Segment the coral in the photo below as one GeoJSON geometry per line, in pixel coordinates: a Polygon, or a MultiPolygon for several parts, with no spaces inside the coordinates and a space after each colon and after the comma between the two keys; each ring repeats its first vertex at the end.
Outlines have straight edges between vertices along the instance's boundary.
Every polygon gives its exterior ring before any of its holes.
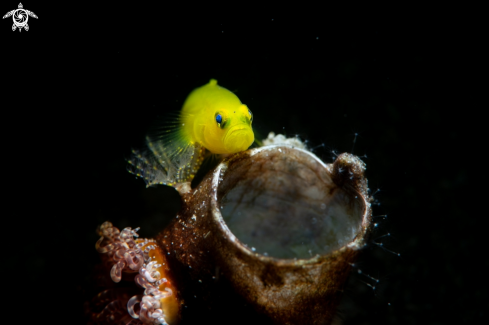
{"type": "Polygon", "coordinates": [[[330,324],[333,320],[344,285],[353,263],[371,230],[371,207],[364,175],[365,165],[358,157],[348,154],[339,155],[333,164],[325,164],[296,139],[270,135],[266,146],[239,153],[224,159],[194,190],[188,185],[181,187],[182,207],[175,219],[154,239],[137,239],[137,229],[126,228],[120,232],[107,221],[98,229],[101,237],[96,246],[114,282],[133,279],[145,292],[128,297],[121,294],[98,300],[108,305],[104,310],[92,316],[92,321],[111,318],[127,323],[129,318],[121,315],[125,300],[131,324],[176,324],[180,322],[191,323],[207,319],[216,324],[245,324],[252,322],[275,324],[330,324]]]}
{"type": "MultiPolygon", "coordinates": [[[[99,227],[98,232],[101,236],[96,245],[96,249],[102,256],[106,265],[112,265],[110,272],[111,279],[117,283],[121,281],[123,275],[135,275],[134,280],[136,284],[145,289],[143,295],[135,295],[127,301],[127,311],[132,318],[138,319],[144,324],[167,324],[167,318],[173,320],[177,316],[178,303],[174,295],[171,283],[163,276],[167,272],[165,258],[155,241],[151,239],[138,239],[137,229],[128,228],[120,231],[109,222],[105,222],[99,227]],[[138,304],[140,310],[135,309],[138,304]]],[[[109,304],[110,308],[105,308],[100,314],[92,315],[92,320],[103,318],[106,314],[115,319],[120,311],[121,299],[117,298],[109,304]]]]}

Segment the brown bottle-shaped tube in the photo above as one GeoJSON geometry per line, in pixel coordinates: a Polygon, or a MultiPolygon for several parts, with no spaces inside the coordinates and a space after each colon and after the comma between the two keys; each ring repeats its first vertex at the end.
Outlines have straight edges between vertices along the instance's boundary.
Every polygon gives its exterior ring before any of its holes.
{"type": "Polygon", "coordinates": [[[348,154],[340,154],[333,164],[325,164],[309,151],[283,144],[257,148],[236,154],[220,163],[196,188],[182,194],[182,208],[172,223],[156,237],[156,242],[166,258],[166,276],[177,290],[181,305],[179,319],[186,323],[208,320],[215,324],[246,324],[250,323],[289,324],[331,324],[352,264],[364,243],[371,227],[371,208],[364,176],[365,165],[358,157],[348,154]]]}

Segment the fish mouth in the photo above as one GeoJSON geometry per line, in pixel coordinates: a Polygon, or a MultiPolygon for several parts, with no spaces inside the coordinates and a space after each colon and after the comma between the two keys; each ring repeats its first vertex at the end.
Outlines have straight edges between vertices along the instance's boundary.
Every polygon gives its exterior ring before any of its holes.
{"type": "Polygon", "coordinates": [[[248,127],[239,126],[233,128],[229,130],[224,139],[224,147],[228,153],[234,153],[246,150],[250,147],[254,140],[254,135],[252,130],[248,127]]]}

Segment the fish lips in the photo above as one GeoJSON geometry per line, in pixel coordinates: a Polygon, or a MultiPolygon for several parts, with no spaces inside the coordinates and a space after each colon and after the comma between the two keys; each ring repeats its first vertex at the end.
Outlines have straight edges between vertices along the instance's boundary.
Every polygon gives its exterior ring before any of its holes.
{"type": "Polygon", "coordinates": [[[225,148],[229,153],[233,153],[243,151],[250,147],[254,140],[254,135],[252,130],[248,127],[240,126],[236,126],[228,131],[224,139],[225,148]]]}

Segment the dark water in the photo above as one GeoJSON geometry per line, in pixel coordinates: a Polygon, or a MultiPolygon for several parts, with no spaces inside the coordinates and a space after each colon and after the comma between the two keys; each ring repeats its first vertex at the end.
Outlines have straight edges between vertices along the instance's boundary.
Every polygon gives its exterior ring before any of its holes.
{"type": "MultiPolygon", "coordinates": [[[[238,95],[253,111],[257,137],[265,138],[269,131],[301,136],[323,160],[330,160],[334,152],[352,151],[354,134],[358,133],[353,151],[365,159],[370,188],[378,191],[374,215],[388,215],[388,219],[378,218],[379,226],[357,267],[363,272],[354,274],[345,292],[344,320],[346,324],[405,324],[482,323],[487,317],[488,297],[484,279],[488,263],[478,251],[484,234],[474,202],[475,187],[468,182],[480,178],[483,159],[475,157],[484,147],[471,148],[478,139],[476,123],[482,106],[468,103],[476,91],[466,92],[463,85],[475,78],[457,76],[461,73],[481,70],[470,65],[478,59],[463,56],[478,53],[459,20],[460,13],[446,15],[417,7],[362,8],[360,16],[347,9],[305,7],[299,3],[289,9],[283,5],[269,10],[263,7],[215,8],[207,3],[202,7],[171,8],[167,3],[66,3],[62,7],[34,2],[22,4],[40,18],[29,18],[30,31],[11,32],[12,21],[4,18],[0,25],[2,45],[2,117],[4,189],[4,269],[5,295],[24,316],[25,311],[54,323],[84,323],[82,303],[92,295],[91,270],[98,260],[94,247],[96,226],[109,219],[120,228],[141,226],[142,236],[154,236],[178,210],[179,198],[175,191],[166,188],[144,189],[144,182],[126,173],[124,158],[129,157],[131,147],[138,147],[149,125],[158,117],[179,109],[188,92],[214,78],[238,95]],[[377,284],[364,274],[380,279],[377,284]],[[377,286],[375,293],[366,283],[377,286]],[[20,299],[28,305],[13,303],[20,299]]],[[[4,13],[17,7],[16,2],[1,4],[4,13]]]]}

